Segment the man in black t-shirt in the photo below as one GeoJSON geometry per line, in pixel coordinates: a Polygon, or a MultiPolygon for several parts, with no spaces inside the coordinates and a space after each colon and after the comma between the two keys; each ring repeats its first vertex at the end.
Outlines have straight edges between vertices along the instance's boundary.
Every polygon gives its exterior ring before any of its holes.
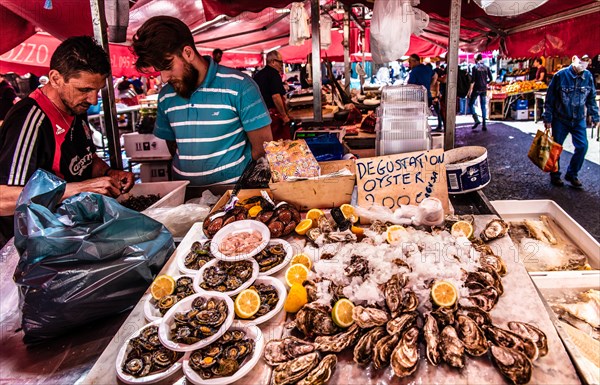
{"type": "Polygon", "coordinates": [[[474,121],[472,128],[474,131],[480,124],[479,118],[474,108],[475,101],[479,98],[482,115],[482,132],[487,130],[486,122],[487,88],[488,83],[492,81],[492,75],[490,69],[482,62],[482,54],[478,53],[475,58],[476,64],[472,69],[470,89],[467,96],[474,121]]]}
{"type": "Polygon", "coordinates": [[[0,126],[5,118],[8,112],[12,107],[17,97],[15,90],[5,77],[4,74],[0,74],[0,126]]]}
{"type": "Polygon", "coordinates": [[[109,56],[90,36],[71,37],[59,45],[51,59],[48,85],[37,89],[11,109],[0,129],[0,227],[0,246],[13,236],[13,215],[17,200],[24,186],[36,170],[41,168],[58,176],[67,182],[64,198],[83,192],[93,192],[116,197],[132,188],[134,181],[132,173],[112,169],[96,155],[86,113],[90,105],[96,104],[98,91],[104,87],[110,68],[109,56]]]}
{"type": "Polygon", "coordinates": [[[283,62],[281,54],[277,51],[271,51],[266,56],[267,65],[255,74],[254,79],[258,85],[266,105],[269,110],[272,120],[271,127],[274,140],[287,139],[291,139],[291,133],[288,124],[290,121],[287,111],[284,98],[285,92],[281,75],[283,72],[283,62]]]}

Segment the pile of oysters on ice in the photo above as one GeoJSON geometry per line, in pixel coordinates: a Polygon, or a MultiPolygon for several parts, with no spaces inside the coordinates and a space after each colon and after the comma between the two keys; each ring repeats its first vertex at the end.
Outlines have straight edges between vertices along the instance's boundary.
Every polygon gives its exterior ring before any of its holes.
{"type": "MultiPolygon", "coordinates": [[[[532,324],[514,321],[508,322],[507,329],[494,324],[489,313],[493,308],[504,291],[501,278],[508,272],[502,258],[493,254],[485,242],[504,236],[509,228],[502,220],[493,220],[484,229],[479,240],[473,242],[473,247],[482,253],[477,271],[466,272],[462,278],[470,293],[469,299],[473,306],[456,303],[451,307],[423,307],[433,309],[422,313],[419,308],[419,298],[410,288],[409,279],[402,273],[395,274],[382,288],[385,298],[385,306],[355,306],[352,315],[354,323],[345,329],[336,326],[331,316],[331,306],[317,302],[315,282],[305,281],[310,302],[303,306],[288,327],[302,339],[293,335],[280,339],[271,340],[265,345],[264,359],[273,369],[272,384],[279,385],[299,383],[303,385],[327,383],[333,375],[337,362],[336,353],[352,348],[354,362],[361,366],[372,366],[375,371],[390,367],[394,375],[401,378],[411,376],[418,369],[420,352],[419,344],[423,344],[427,360],[432,366],[445,365],[459,369],[464,368],[467,356],[474,357],[489,356],[501,374],[514,384],[524,384],[530,381],[533,369],[532,361],[549,353],[546,334],[532,324]]],[[[346,274],[369,274],[368,265],[354,258],[346,268],[346,274]]],[[[344,296],[341,288],[332,287],[332,304],[344,296]]]]}

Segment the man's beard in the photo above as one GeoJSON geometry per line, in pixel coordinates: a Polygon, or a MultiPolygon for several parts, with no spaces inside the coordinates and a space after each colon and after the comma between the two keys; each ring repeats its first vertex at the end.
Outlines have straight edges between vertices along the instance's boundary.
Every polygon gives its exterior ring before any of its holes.
{"type": "Polygon", "coordinates": [[[78,105],[74,106],[71,106],[66,99],[61,95],[59,95],[60,98],[68,114],[74,116],[80,115],[86,112],[87,110],[91,105],[92,104],[86,103],[82,103],[78,105]],[[77,111],[78,108],[81,108],[81,111],[77,111]]]}
{"type": "Polygon", "coordinates": [[[199,71],[192,65],[188,63],[184,63],[184,72],[181,80],[172,81],[170,82],[173,87],[177,93],[184,98],[189,99],[196,88],[196,84],[198,80],[199,76],[199,71]]]}

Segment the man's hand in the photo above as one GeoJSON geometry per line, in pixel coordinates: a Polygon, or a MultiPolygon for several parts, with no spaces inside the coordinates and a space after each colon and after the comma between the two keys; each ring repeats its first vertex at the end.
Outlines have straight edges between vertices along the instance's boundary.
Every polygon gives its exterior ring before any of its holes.
{"type": "Polygon", "coordinates": [[[130,172],[119,170],[114,170],[109,170],[107,175],[112,178],[116,185],[120,187],[120,193],[126,193],[133,187],[134,183],[134,174],[130,172]]]}
{"type": "Polygon", "coordinates": [[[90,179],[85,181],[68,183],[65,191],[64,198],[66,198],[82,192],[89,192],[96,193],[113,197],[118,197],[121,193],[121,185],[109,176],[90,179]]]}
{"type": "Polygon", "coordinates": [[[288,115],[285,115],[282,117],[283,121],[284,124],[288,124],[291,120],[288,115]]]}
{"type": "Polygon", "coordinates": [[[471,96],[471,91],[470,91],[466,94],[466,98],[469,99],[471,96]]]}
{"type": "Polygon", "coordinates": [[[547,129],[551,129],[551,123],[549,123],[545,122],[544,125],[545,128],[547,129]]]}

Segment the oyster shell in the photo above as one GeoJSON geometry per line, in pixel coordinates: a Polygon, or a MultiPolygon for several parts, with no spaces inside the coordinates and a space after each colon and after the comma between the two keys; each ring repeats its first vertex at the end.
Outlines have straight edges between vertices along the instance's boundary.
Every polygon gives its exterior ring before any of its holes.
{"type": "Polygon", "coordinates": [[[419,301],[417,296],[411,289],[404,294],[402,301],[402,312],[409,312],[416,311],[417,307],[418,307],[419,301]]]}
{"type": "Polygon", "coordinates": [[[464,344],[458,337],[456,330],[451,326],[447,326],[441,331],[440,338],[439,350],[444,361],[451,366],[457,368],[463,368],[465,364],[464,344]]]}
{"type": "Polygon", "coordinates": [[[296,315],[296,326],[305,336],[310,337],[316,335],[331,335],[336,334],[340,330],[334,323],[331,317],[331,309],[327,306],[316,302],[312,302],[303,306],[296,315]]]}
{"type": "Polygon", "coordinates": [[[325,356],[317,366],[317,367],[310,371],[306,377],[297,384],[299,385],[322,385],[327,383],[330,379],[335,369],[337,362],[337,356],[334,354],[330,354],[325,356]]]}
{"type": "Polygon", "coordinates": [[[392,276],[385,285],[384,292],[387,307],[390,312],[395,317],[400,310],[402,302],[402,296],[401,292],[407,281],[407,280],[403,274],[398,273],[392,276]]]}
{"type": "Polygon", "coordinates": [[[488,254],[486,255],[482,255],[479,260],[480,264],[484,267],[486,266],[490,267],[496,271],[500,276],[504,276],[507,272],[507,268],[505,263],[502,258],[494,254],[488,254]]]}
{"type": "Polygon", "coordinates": [[[537,346],[540,358],[548,354],[548,345],[547,338],[544,332],[532,325],[527,323],[511,321],[508,324],[509,329],[516,334],[524,338],[528,338],[532,340],[537,346]]]}
{"type": "Polygon", "coordinates": [[[310,371],[317,366],[319,359],[319,353],[314,352],[299,357],[279,365],[273,370],[273,385],[279,385],[294,384],[306,376],[307,376],[310,371]]]}
{"type": "Polygon", "coordinates": [[[475,321],[464,315],[458,315],[457,318],[456,327],[457,335],[463,343],[467,353],[472,356],[481,356],[488,351],[488,342],[483,331],[479,327],[475,321]]]}
{"type": "Polygon", "coordinates": [[[428,360],[432,365],[437,366],[440,361],[440,354],[438,350],[440,339],[439,330],[436,319],[431,314],[427,314],[425,318],[425,324],[423,329],[426,346],[426,355],[428,360]]]}
{"type": "Polygon", "coordinates": [[[454,325],[455,321],[455,307],[440,307],[431,312],[431,315],[439,322],[441,326],[454,325]]]}
{"type": "Polygon", "coordinates": [[[492,325],[491,317],[488,313],[484,311],[480,308],[475,306],[460,306],[456,313],[458,315],[464,315],[470,318],[477,323],[479,327],[490,326],[492,325]]]}
{"type": "Polygon", "coordinates": [[[500,372],[514,384],[526,384],[531,380],[532,370],[533,370],[531,361],[527,357],[526,355],[514,349],[498,346],[491,346],[491,353],[493,360],[500,372]]]}
{"type": "Polygon", "coordinates": [[[482,232],[481,231],[480,238],[485,242],[486,242],[502,237],[506,235],[509,229],[509,225],[501,219],[494,219],[488,223],[482,232]]]}
{"type": "Polygon", "coordinates": [[[471,291],[470,295],[468,298],[472,303],[484,311],[487,312],[491,311],[496,304],[498,300],[499,296],[498,292],[496,288],[492,286],[489,286],[479,290],[471,291]]]}
{"type": "Polygon", "coordinates": [[[389,319],[388,313],[382,310],[375,308],[366,308],[362,306],[355,306],[352,313],[352,318],[359,327],[364,328],[369,328],[382,325],[386,323],[389,319]]]}
{"type": "Polygon", "coordinates": [[[533,362],[538,356],[538,349],[535,343],[531,339],[523,337],[511,331],[494,326],[484,328],[488,339],[495,345],[513,349],[524,353],[533,362]]]}
{"type": "Polygon", "coordinates": [[[292,336],[281,339],[275,339],[266,343],[264,350],[264,358],[268,365],[274,366],[284,362],[286,362],[295,358],[315,351],[315,345],[312,343],[292,336]]]}
{"type": "Polygon", "coordinates": [[[419,361],[419,354],[417,342],[419,334],[419,330],[416,326],[412,326],[404,333],[399,343],[392,352],[390,359],[390,364],[395,375],[399,377],[405,377],[415,372],[419,361]]]}
{"type": "Polygon", "coordinates": [[[373,355],[374,348],[377,342],[382,338],[387,335],[385,328],[383,326],[379,326],[374,328],[370,330],[361,337],[358,341],[354,349],[354,361],[361,365],[367,365],[371,362],[373,355]]]}
{"type": "Polygon", "coordinates": [[[361,335],[361,330],[356,323],[354,324],[345,331],[332,336],[320,336],[316,337],[315,341],[316,349],[322,352],[332,352],[336,353],[340,352],[346,348],[355,344],[361,335]]]}
{"type": "Polygon", "coordinates": [[[397,334],[402,332],[408,328],[414,325],[416,321],[418,316],[418,312],[412,312],[408,313],[403,313],[399,316],[387,322],[386,327],[388,334],[392,335],[397,334]]]}
{"type": "Polygon", "coordinates": [[[391,354],[400,339],[400,333],[392,336],[386,336],[380,339],[376,344],[373,351],[373,366],[377,369],[381,369],[385,367],[389,364],[391,354]]]}

